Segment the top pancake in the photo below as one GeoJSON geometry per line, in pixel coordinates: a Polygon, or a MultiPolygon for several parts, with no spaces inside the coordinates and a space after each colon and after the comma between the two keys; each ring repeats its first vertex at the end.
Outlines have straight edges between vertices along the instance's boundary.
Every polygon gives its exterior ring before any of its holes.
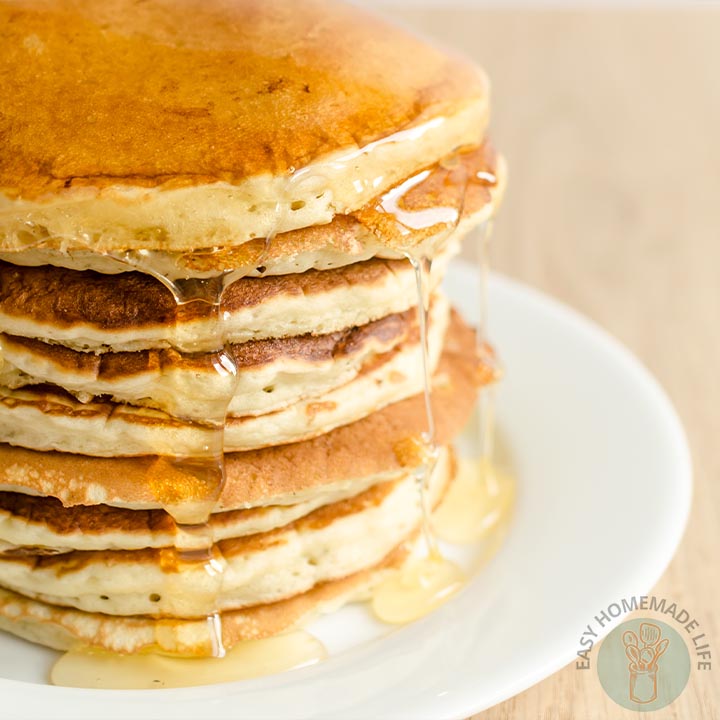
{"type": "Polygon", "coordinates": [[[126,0],[1,0],[0,5],[0,73],[4,91],[0,106],[0,133],[4,147],[0,157],[0,248],[18,248],[37,242],[105,251],[135,248],[168,250],[239,245],[250,239],[330,221],[335,214],[356,210],[385,190],[463,146],[476,146],[482,139],[488,111],[488,84],[479,70],[352,6],[314,0],[298,5],[288,0],[150,0],[140,4],[126,0]]]}

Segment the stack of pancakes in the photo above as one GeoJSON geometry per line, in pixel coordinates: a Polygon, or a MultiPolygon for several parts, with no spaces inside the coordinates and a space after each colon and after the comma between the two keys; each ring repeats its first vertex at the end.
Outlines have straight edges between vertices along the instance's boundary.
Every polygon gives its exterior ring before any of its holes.
{"type": "Polygon", "coordinates": [[[416,470],[428,461],[422,349],[426,337],[437,453],[424,490],[429,507],[438,503],[453,477],[452,442],[471,412],[477,388],[489,378],[477,356],[475,336],[441,294],[441,279],[464,234],[490,218],[503,190],[503,168],[486,139],[488,84],[480,70],[352,7],[314,0],[299,6],[287,0],[150,0],[139,5],[130,0],[0,1],[0,139],[0,628],[58,649],[84,644],[121,652],[156,650],[186,655],[207,655],[246,639],[272,635],[361,595],[389,568],[402,562],[422,520],[416,470]]]}

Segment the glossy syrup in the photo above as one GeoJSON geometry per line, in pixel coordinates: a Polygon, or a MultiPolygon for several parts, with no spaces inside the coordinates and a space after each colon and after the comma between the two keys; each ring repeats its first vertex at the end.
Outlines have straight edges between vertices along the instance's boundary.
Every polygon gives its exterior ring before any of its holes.
{"type": "MultiPolygon", "coordinates": [[[[202,566],[207,579],[194,591],[193,604],[206,619],[209,654],[222,658],[225,654],[221,620],[217,604],[222,588],[225,561],[216,545],[208,522],[219,501],[225,482],[224,433],[228,407],[237,386],[237,370],[233,355],[227,348],[221,305],[224,290],[233,273],[225,273],[209,278],[169,279],[155,270],[151,253],[127,253],[124,259],[136,269],[154,276],[172,292],[176,302],[176,328],[190,327],[193,320],[210,321],[204,325],[213,331],[201,339],[184,338],[182,354],[201,359],[204,369],[213,379],[202,398],[196,398],[195,415],[178,418],[202,433],[203,439],[199,454],[188,456],[178,452],[181,448],[158,448],[159,456],[150,478],[154,495],[175,522],[174,546],[160,550],[160,561],[164,570],[165,584],[156,594],[179,592],[179,581],[182,574],[202,566]],[[178,484],[187,489],[179,498],[176,493],[178,484]]],[[[187,391],[179,384],[175,389],[176,395],[187,391]]]]}
{"type": "MultiPolygon", "coordinates": [[[[432,380],[430,375],[427,324],[431,262],[408,252],[407,257],[415,272],[418,310],[420,319],[422,362],[427,430],[423,440],[427,447],[426,460],[418,471],[417,477],[422,515],[421,525],[425,548],[420,557],[413,557],[399,570],[389,574],[374,590],[371,604],[378,619],[391,623],[410,622],[432,611],[460,590],[466,581],[465,575],[460,567],[444,556],[437,542],[437,537],[450,542],[464,544],[490,540],[493,531],[498,536],[511,512],[514,496],[514,484],[509,474],[498,472],[493,465],[493,407],[492,387],[484,386],[478,395],[476,433],[473,444],[479,456],[473,461],[461,459],[456,477],[436,513],[432,514],[429,505],[429,486],[438,453],[432,405],[432,380]]],[[[500,378],[500,371],[494,354],[487,340],[488,222],[480,228],[475,248],[475,261],[479,271],[479,287],[478,296],[480,319],[477,335],[477,351],[482,364],[483,380],[490,383],[500,378]]],[[[491,184],[496,179],[485,172],[473,181],[491,184]]],[[[485,542],[486,555],[498,547],[499,542],[485,542]]],[[[406,219],[398,215],[398,222],[406,219]]]]}
{"type": "Polygon", "coordinates": [[[423,464],[415,471],[421,512],[421,530],[425,547],[423,556],[411,559],[397,572],[391,573],[374,588],[372,600],[372,610],[378,618],[389,623],[407,623],[426,615],[455,594],[464,584],[465,576],[462,570],[441,553],[431,525],[430,484],[440,450],[437,444],[435,423],[432,405],[432,383],[427,332],[430,286],[431,260],[407,254],[415,273],[420,335],[421,360],[424,384],[423,388],[427,428],[422,438],[426,451],[422,454],[423,464]]]}
{"type": "MultiPolygon", "coordinates": [[[[234,680],[285,670],[315,662],[327,654],[319,640],[301,631],[271,638],[241,642],[228,652],[225,647],[222,615],[218,606],[227,564],[214,540],[209,521],[211,514],[216,511],[226,480],[224,437],[228,408],[236,390],[238,379],[234,355],[229,349],[224,325],[223,294],[227,286],[243,277],[256,265],[262,265],[275,235],[274,229],[265,240],[263,251],[249,267],[228,268],[211,277],[171,277],[166,271],[166,258],[147,250],[126,252],[112,257],[131,269],[151,275],[171,291],[176,303],[176,350],[183,356],[192,356],[194,365],[214,378],[203,398],[194,397],[194,415],[176,418],[192,425],[203,437],[201,452],[190,456],[182,454],[181,448],[157,447],[157,458],[147,477],[155,498],[175,522],[174,544],[159,551],[164,583],[149,599],[160,605],[163,595],[174,596],[183,591],[182,574],[203,569],[205,581],[194,586],[192,603],[196,615],[205,616],[206,642],[204,660],[170,657],[153,652],[127,655],[106,652],[91,648],[79,648],[63,655],[51,671],[52,682],[59,685],[105,688],[139,688],[176,687],[234,680]],[[194,323],[213,329],[199,337],[190,330],[194,323]]],[[[276,226],[282,221],[287,204],[277,203],[275,216],[276,226]]],[[[163,648],[163,623],[156,625],[157,648],[163,648]]],[[[288,192],[306,178],[292,175],[288,183],[288,192]]],[[[177,384],[176,395],[188,392],[181,384],[177,384]]]]}
{"type": "Polygon", "coordinates": [[[202,658],[192,659],[167,656],[154,653],[125,655],[88,648],[81,648],[65,653],[53,667],[51,677],[53,684],[67,687],[113,689],[153,689],[185,687],[241,680],[284,671],[312,664],[326,657],[325,648],[315,637],[304,631],[300,630],[266,639],[246,641],[235,646],[222,658],[202,658]]]}
{"type": "Polygon", "coordinates": [[[422,617],[444,602],[461,588],[465,580],[462,570],[442,554],[431,527],[431,508],[430,485],[440,451],[437,443],[435,422],[432,404],[432,371],[430,364],[428,321],[432,287],[432,259],[418,250],[420,244],[413,237],[414,233],[438,225],[445,225],[443,244],[447,242],[460,221],[466,184],[456,204],[413,212],[402,207],[404,195],[425,177],[420,173],[388,193],[379,202],[379,211],[392,217],[399,235],[406,237],[409,248],[403,252],[414,271],[418,321],[420,332],[420,346],[426,425],[422,438],[423,450],[420,454],[422,462],[415,472],[421,515],[421,532],[424,543],[424,554],[407,562],[398,572],[392,572],[374,588],[371,604],[373,611],[378,618],[388,623],[406,623],[422,617]]]}
{"type": "MultiPolygon", "coordinates": [[[[194,416],[180,418],[203,433],[202,453],[191,456],[179,455],[176,448],[158,448],[157,472],[151,474],[154,494],[175,522],[175,546],[160,550],[160,561],[165,573],[165,592],[172,594],[182,592],[179,581],[184,572],[195,570],[201,565],[207,581],[194,589],[193,596],[196,612],[205,615],[209,654],[217,659],[225,656],[222,616],[218,608],[226,563],[212,535],[209,523],[210,516],[217,508],[226,480],[224,437],[229,405],[236,391],[238,381],[236,361],[229,348],[224,324],[225,314],[222,308],[223,293],[230,284],[246,276],[254,268],[262,265],[269,252],[278,228],[286,223],[292,196],[300,184],[317,180],[299,173],[291,173],[284,196],[277,201],[274,216],[274,227],[265,239],[262,251],[241,267],[224,269],[213,277],[168,277],[163,260],[151,251],[135,251],[124,253],[120,261],[154,277],[172,292],[176,305],[176,335],[181,355],[192,355],[196,365],[199,359],[216,382],[207,385],[208,390],[202,398],[192,396],[196,403],[194,416]],[[198,320],[201,326],[213,328],[198,339],[189,329],[198,320]],[[176,496],[178,483],[191,490],[176,496]]],[[[176,393],[187,392],[183,386],[177,386],[176,393]]],[[[254,647],[261,648],[263,641],[257,640],[254,647]]]]}
{"type": "Polygon", "coordinates": [[[460,458],[456,476],[450,489],[432,517],[432,528],[437,537],[448,542],[458,544],[478,543],[492,540],[492,535],[501,532],[511,515],[514,506],[515,486],[513,476],[508,470],[498,467],[498,463],[488,459],[468,458],[460,458]]]}

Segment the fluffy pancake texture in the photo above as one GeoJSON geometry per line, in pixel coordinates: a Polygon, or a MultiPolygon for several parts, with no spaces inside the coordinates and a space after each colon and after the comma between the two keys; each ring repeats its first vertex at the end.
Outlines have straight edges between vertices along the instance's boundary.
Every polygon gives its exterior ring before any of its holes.
{"type": "MultiPolygon", "coordinates": [[[[101,354],[80,351],[34,339],[0,334],[0,386],[12,389],[35,385],[50,384],[64,389],[85,403],[99,396],[107,396],[114,401],[155,408],[180,417],[198,417],[203,410],[196,398],[222,392],[223,380],[214,367],[218,356],[213,353],[185,355],[173,349],[164,349],[101,354]]],[[[415,309],[390,315],[365,325],[318,336],[307,335],[260,340],[227,346],[238,370],[233,396],[227,411],[233,416],[258,415],[276,410],[308,397],[316,397],[349,381],[376,359],[406,341],[417,338],[417,317],[415,309]]]]}
{"type": "MultiPolygon", "coordinates": [[[[187,619],[165,618],[159,620],[141,616],[114,616],[102,613],[90,613],[70,608],[48,604],[0,587],[0,628],[31,641],[60,650],[68,650],[79,644],[121,653],[153,651],[189,657],[203,657],[212,655],[213,647],[205,619],[187,619]]],[[[229,649],[239,642],[276,635],[305,623],[319,614],[333,612],[346,603],[367,598],[371,589],[384,575],[400,565],[408,555],[405,547],[398,547],[377,565],[344,578],[317,585],[307,592],[284,600],[220,614],[223,646],[229,649]]]]}
{"type": "Polygon", "coordinates": [[[4,248],[17,248],[38,240],[99,251],[141,249],[185,250],[198,247],[239,245],[253,238],[330,221],[335,214],[356,210],[384,190],[461,147],[477,145],[482,139],[488,111],[488,83],[479,68],[437,49],[351,5],[315,0],[303,4],[302,12],[289,0],[230,2],[223,0],[184,3],[150,0],[139,7],[129,0],[91,1],[60,4],[46,0],[0,3],[0,74],[5,78],[0,136],[10,135],[13,151],[0,159],[0,187],[4,192],[0,232],[4,248]]]}
{"type": "MultiPolygon", "coordinates": [[[[172,547],[177,539],[177,527],[170,513],[162,509],[134,510],[103,505],[66,507],[56,498],[0,491],[0,555],[54,554],[82,550],[137,550],[145,548],[172,547]]],[[[265,532],[292,522],[325,505],[351,498],[376,484],[389,481],[385,475],[375,475],[332,485],[304,495],[304,499],[285,505],[273,505],[214,513],[207,520],[213,542],[265,532]]]]}
{"type": "MultiPolygon", "coordinates": [[[[43,339],[75,349],[102,352],[112,350],[120,352],[169,347],[189,353],[218,350],[215,318],[199,300],[178,306],[172,293],[158,281],[146,274],[135,272],[114,276],[68,270],[49,266],[23,267],[0,262],[0,326],[7,334],[43,339]]],[[[417,304],[414,271],[406,260],[371,259],[332,270],[264,278],[242,278],[229,285],[223,294],[220,311],[223,315],[223,332],[226,342],[238,343],[269,338],[293,337],[306,334],[322,335],[360,326],[394,313],[406,311],[417,304]]],[[[455,248],[451,246],[433,262],[432,289],[439,284],[448,260],[455,248]]]]}
{"type": "MultiPolygon", "coordinates": [[[[197,247],[187,251],[153,250],[152,269],[168,277],[209,277],[224,269],[241,269],[244,275],[254,277],[300,273],[309,269],[326,270],[375,257],[397,258],[400,251],[396,246],[411,247],[418,254],[433,256],[445,245],[448,227],[456,225],[454,236],[460,239],[472,228],[489,219],[503,195],[506,173],[504,163],[488,143],[453,154],[431,168],[426,169],[353,212],[335,215],[329,223],[301,227],[275,235],[269,244],[262,238],[253,239],[237,247],[227,246],[197,247]],[[401,220],[404,212],[406,220],[423,218],[423,223],[410,228],[401,222],[388,221],[388,215],[401,220]]],[[[53,265],[78,270],[93,270],[106,273],[127,272],[131,267],[122,253],[97,253],[88,248],[79,248],[48,238],[31,242],[15,249],[5,251],[0,245],[0,259],[18,265],[53,265]]]]}

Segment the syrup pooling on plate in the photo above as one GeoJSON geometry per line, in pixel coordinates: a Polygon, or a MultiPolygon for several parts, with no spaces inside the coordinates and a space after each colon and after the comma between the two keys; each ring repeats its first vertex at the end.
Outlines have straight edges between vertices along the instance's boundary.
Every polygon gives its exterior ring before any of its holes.
{"type": "Polygon", "coordinates": [[[245,641],[230,649],[223,658],[202,658],[192,659],[167,656],[154,653],[125,655],[87,648],[81,648],[65,653],[53,667],[51,677],[53,684],[67,687],[113,689],[152,689],[185,687],[241,680],[284,671],[312,664],[326,657],[325,648],[315,637],[304,631],[299,630],[265,639],[245,641]]]}
{"type": "Polygon", "coordinates": [[[475,543],[484,541],[502,529],[502,525],[509,519],[513,506],[515,488],[512,476],[508,471],[499,468],[498,463],[486,458],[480,459],[461,458],[458,462],[458,469],[452,485],[438,508],[432,515],[432,530],[440,539],[457,544],[475,543]]]}

